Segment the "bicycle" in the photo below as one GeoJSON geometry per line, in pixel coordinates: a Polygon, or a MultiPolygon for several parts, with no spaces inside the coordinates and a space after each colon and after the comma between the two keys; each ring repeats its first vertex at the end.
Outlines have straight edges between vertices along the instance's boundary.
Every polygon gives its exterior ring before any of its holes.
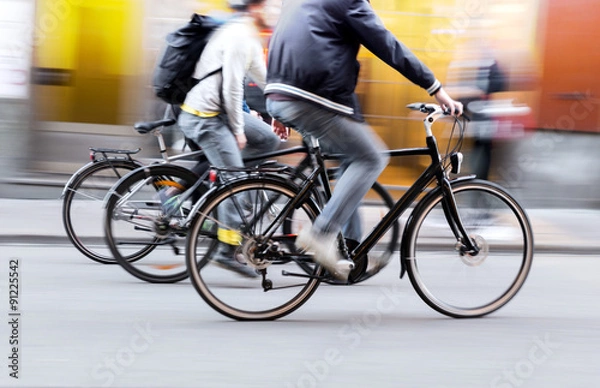
{"type": "MultiPolygon", "coordinates": [[[[102,227],[96,224],[90,214],[97,215],[97,219],[101,219],[103,201],[106,194],[113,185],[126,174],[147,164],[133,157],[141,151],[141,148],[133,149],[90,148],[90,161],[75,172],[66,183],[61,195],[62,203],[62,220],[67,236],[76,249],[84,255],[94,261],[105,264],[116,264],[115,259],[95,236],[100,234],[98,229],[102,227]],[[78,210],[83,210],[80,216],[78,210]]],[[[162,120],[147,122],[139,122],[134,125],[135,130],[141,134],[153,134],[157,140],[162,163],[174,162],[191,158],[200,158],[204,152],[195,149],[176,155],[169,155],[162,134],[163,129],[176,123],[176,119],[167,117],[171,114],[168,107],[162,120]]]]}
{"type": "MultiPolygon", "coordinates": [[[[201,187],[200,193],[206,193],[211,185],[213,190],[222,185],[227,185],[230,175],[245,174],[249,171],[253,174],[272,176],[291,181],[302,181],[306,178],[303,172],[312,167],[312,160],[305,145],[287,148],[245,159],[247,163],[268,160],[250,168],[212,174],[211,183],[207,185],[212,169],[200,177],[183,168],[166,164],[136,169],[116,183],[106,198],[105,227],[106,244],[117,262],[130,274],[144,281],[155,283],[172,283],[188,278],[187,267],[182,253],[185,248],[185,237],[196,210],[204,199],[197,191],[201,187]],[[166,187],[177,187],[181,193],[178,198],[178,203],[171,213],[164,211],[157,194],[166,187]],[[306,154],[295,166],[283,165],[268,159],[295,154],[306,154]]],[[[358,283],[372,277],[387,264],[396,247],[399,236],[399,224],[394,224],[384,244],[381,255],[372,260],[376,264],[369,266],[367,260],[353,272],[351,277],[352,283],[358,283]]],[[[371,200],[379,207],[390,208],[394,202],[389,194],[377,181],[371,189],[371,200]]],[[[336,168],[328,168],[326,175],[326,191],[313,194],[318,203],[324,203],[324,198],[331,195],[329,181],[336,175],[336,168]]],[[[326,160],[334,159],[336,155],[323,155],[326,160]]],[[[291,229],[291,223],[285,227],[291,229]]],[[[209,221],[204,227],[209,228],[209,221]]]]}
{"type": "MultiPolygon", "coordinates": [[[[432,130],[432,124],[448,114],[435,104],[415,103],[407,107],[427,114],[424,120],[426,147],[396,150],[394,156],[428,156],[431,162],[411,186],[365,238],[354,249],[347,249],[343,236],[339,236],[340,252],[358,263],[364,260],[379,240],[407,209],[415,205],[405,224],[400,246],[401,279],[407,273],[415,291],[425,303],[440,313],[457,318],[484,316],[502,307],[516,295],[526,279],[532,263],[534,249],[532,228],[525,210],[506,190],[494,183],[477,179],[471,175],[449,179],[451,173],[458,174],[462,160],[461,148],[466,122],[455,117],[445,154],[441,153],[432,130]]],[[[286,316],[300,307],[312,296],[322,281],[331,281],[331,275],[313,261],[312,253],[296,249],[294,243],[299,229],[312,223],[321,209],[311,193],[320,186],[318,178],[324,174],[325,168],[317,146],[310,151],[318,165],[303,182],[297,184],[272,176],[248,175],[209,192],[197,211],[187,234],[186,261],[192,283],[203,300],[216,311],[235,320],[273,320],[286,316]],[[242,240],[236,259],[256,270],[258,277],[254,279],[238,277],[221,270],[211,257],[218,243],[215,225],[219,228],[237,232],[242,240]],[[234,204],[241,221],[227,226],[220,216],[220,208],[229,201],[234,204]],[[214,225],[211,229],[201,227],[209,221],[214,225]],[[284,227],[290,223],[294,226],[291,232],[284,227]]]]}

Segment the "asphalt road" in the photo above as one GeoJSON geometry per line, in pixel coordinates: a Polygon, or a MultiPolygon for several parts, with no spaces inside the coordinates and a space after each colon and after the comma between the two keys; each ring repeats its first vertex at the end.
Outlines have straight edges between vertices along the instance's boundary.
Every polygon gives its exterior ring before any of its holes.
{"type": "Polygon", "coordinates": [[[346,287],[322,285],[306,304],[286,318],[273,322],[244,323],[231,321],[206,306],[188,281],[172,285],[147,284],[134,279],[119,267],[97,264],[86,260],[68,245],[5,245],[0,247],[0,310],[4,315],[4,324],[0,325],[0,354],[5,361],[0,368],[0,386],[9,387],[426,387],[600,387],[598,360],[600,344],[600,309],[598,304],[600,257],[538,254],[526,284],[513,301],[496,313],[480,319],[458,320],[445,317],[432,310],[419,299],[407,279],[398,280],[399,264],[395,261],[376,277],[362,284],[346,287]],[[10,285],[19,282],[18,298],[10,294],[10,285]]]}

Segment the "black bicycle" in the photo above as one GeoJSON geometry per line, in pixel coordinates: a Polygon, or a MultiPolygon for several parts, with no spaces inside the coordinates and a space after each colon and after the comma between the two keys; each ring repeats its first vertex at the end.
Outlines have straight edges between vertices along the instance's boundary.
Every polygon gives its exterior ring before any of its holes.
{"type": "MultiPolygon", "coordinates": [[[[396,150],[394,156],[428,156],[432,162],[357,247],[349,247],[341,234],[339,238],[339,250],[360,265],[406,210],[413,208],[405,224],[400,247],[401,277],[407,272],[415,291],[427,304],[440,313],[456,318],[484,316],[502,307],[515,296],[525,281],[531,267],[534,249],[532,229],[525,210],[506,190],[496,184],[467,176],[450,179],[450,175],[458,173],[462,162],[461,146],[466,122],[455,117],[446,153],[441,153],[431,128],[436,119],[449,116],[437,105],[418,103],[407,107],[425,113],[426,147],[396,150]]],[[[332,278],[323,267],[315,264],[311,253],[298,250],[294,245],[298,230],[310,225],[320,212],[320,205],[314,195],[315,191],[325,190],[326,169],[318,147],[311,147],[311,154],[317,166],[301,183],[295,183],[280,177],[249,171],[243,176],[208,192],[205,198],[194,211],[194,217],[187,234],[186,260],[192,283],[199,294],[214,309],[225,316],[238,320],[273,320],[293,312],[309,299],[322,281],[332,282],[332,278]],[[235,258],[256,271],[256,278],[242,277],[225,270],[213,258],[222,231],[239,236],[240,244],[235,258]],[[236,211],[235,218],[223,211],[233,207],[236,211]]]]}
{"type": "MultiPolygon", "coordinates": [[[[172,283],[186,279],[188,274],[184,255],[187,231],[208,190],[214,191],[219,187],[248,174],[265,176],[293,183],[303,182],[306,178],[305,172],[314,169],[314,158],[310,155],[308,146],[297,146],[256,156],[244,161],[252,166],[247,169],[222,171],[208,169],[201,177],[185,168],[169,164],[141,167],[129,173],[116,183],[106,198],[104,219],[106,244],[115,260],[129,273],[139,279],[154,283],[172,283]],[[180,194],[170,212],[161,204],[160,193],[170,188],[176,188],[180,194]],[[284,156],[300,160],[286,165],[271,159],[284,156]]],[[[361,282],[375,275],[389,262],[391,256],[397,247],[400,233],[399,224],[395,223],[379,245],[377,254],[372,253],[370,261],[362,261],[351,275],[351,283],[361,282]]],[[[395,202],[385,188],[376,181],[359,210],[364,220],[371,213],[386,213],[395,202]]],[[[329,166],[323,175],[323,184],[311,194],[315,203],[324,204],[331,194],[330,182],[334,183],[338,168],[329,166]]],[[[285,226],[286,233],[292,234],[293,225],[288,221],[285,226]]],[[[213,221],[207,220],[202,227],[209,231],[213,221]]],[[[334,160],[336,155],[322,155],[323,160],[334,160]]],[[[355,220],[353,226],[361,226],[361,220],[355,220]]]]}

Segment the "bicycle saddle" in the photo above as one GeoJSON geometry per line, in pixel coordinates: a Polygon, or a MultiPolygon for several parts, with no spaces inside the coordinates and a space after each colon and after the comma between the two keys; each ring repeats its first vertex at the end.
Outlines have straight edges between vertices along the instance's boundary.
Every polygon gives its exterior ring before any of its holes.
{"type": "Polygon", "coordinates": [[[176,123],[176,119],[170,118],[168,119],[163,119],[155,121],[147,122],[139,122],[134,124],[134,127],[138,133],[144,134],[149,132],[158,127],[165,126],[170,126],[176,123]]]}

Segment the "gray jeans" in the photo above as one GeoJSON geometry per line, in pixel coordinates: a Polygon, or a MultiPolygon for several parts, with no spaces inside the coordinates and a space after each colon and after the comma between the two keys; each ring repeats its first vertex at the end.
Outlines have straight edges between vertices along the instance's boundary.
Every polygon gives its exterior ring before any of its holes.
{"type": "Polygon", "coordinates": [[[381,152],[388,150],[383,142],[367,124],[302,101],[276,101],[267,99],[267,109],[270,115],[284,124],[295,129],[304,137],[312,136],[318,139],[324,150],[343,155],[341,162],[345,170],[337,181],[332,197],[314,223],[314,228],[318,231],[325,233],[339,233],[346,224],[352,228],[344,228],[345,237],[358,240],[362,238],[360,231],[360,221],[356,223],[357,211],[361,201],[388,163],[389,157],[381,152]]]}
{"type": "MultiPolygon", "coordinates": [[[[244,150],[239,150],[235,137],[227,124],[227,115],[221,115],[210,118],[202,118],[182,111],[177,121],[184,135],[201,147],[211,165],[217,167],[244,167],[243,158],[251,157],[276,150],[280,145],[280,139],[265,122],[247,113],[244,113],[244,126],[247,144],[244,150]]],[[[223,225],[236,230],[241,222],[231,201],[226,201],[219,209],[219,217],[223,225]]]]}
{"type": "Polygon", "coordinates": [[[280,139],[265,122],[248,113],[244,113],[244,126],[247,143],[246,147],[240,151],[235,138],[227,123],[227,116],[223,114],[212,118],[202,118],[182,111],[177,122],[185,136],[192,140],[202,148],[209,162],[216,167],[243,167],[243,158],[251,157],[276,150],[280,145],[280,139]]]}

